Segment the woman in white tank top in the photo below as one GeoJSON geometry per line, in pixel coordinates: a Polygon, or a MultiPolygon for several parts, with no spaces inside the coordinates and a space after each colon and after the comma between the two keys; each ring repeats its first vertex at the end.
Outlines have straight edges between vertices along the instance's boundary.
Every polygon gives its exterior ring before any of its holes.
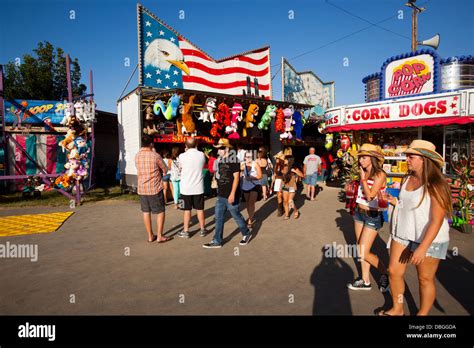
{"type": "Polygon", "coordinates": [[[395,206],[392,218],[391,235],[388,245],[390,252],[389,274],[391,295],[393,300],[393,307],[386,311],[381,311],[377,314],[391,316],[404,314],[403,296],[405,283],[404,276],[408,263],[415,265],[417,269],[420,293],[420,306],[417,315],[428,315],[431,308],[436,298],[435,276],[440,260],[445,258],[449,242],[449,226],[446,218],[452,213],[451,191],[441,171],[444,164],[442,156],[435,151],[435,147],[432,143],[422,140],[414,140],[406,152],[409,173],[404,179],[398,199],[389,196],[390,203],[395,206]]]}

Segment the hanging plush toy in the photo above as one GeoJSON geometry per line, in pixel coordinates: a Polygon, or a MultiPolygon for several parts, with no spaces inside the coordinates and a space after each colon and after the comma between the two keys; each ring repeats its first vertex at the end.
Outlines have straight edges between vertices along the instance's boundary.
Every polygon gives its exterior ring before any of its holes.
{"type": "Polygon", "coordinates": [[[284,115],[285,119],[285,124],[284,133],[280,135],[280,139],[292,139],[292,134],[293,126],[294,122],[292,116],[294,112],[294,108],[291,104],[290,107],[283,110],[284,115]]]}
{"type": "Polygon", "coordinates": [[[230,126],[231,121],[230,114],[230,110],[228,106],[224,103],[220,103],[218,108],[214,115],[215,117],[215,121],[213,124],[211,131],[211,136],[215,137],[215,138],[219,137],[223,137],[224,133],[225,133],[226,125],[230,126]]]}
{"type": "Polygon", "coordinates": [[[180,103],[180,96],[176,94],[174,94],[168,101],[166,108],[165,109],[164,103],[160,100],[159,100],[155,102],[153,110],[156,115],[159,115],[160,111],[162,113],[166,120],[170,120],[177,115],[178,108],[180,103]]]}
{"type": "Polygon", "coordinates": [[[84,103],[81,99],[74,104],[75,114],[76,117],[79,121],[84,122],[84,103]]]}
{"type": "Polygon", "coordinates": [[[285,131],[285,118],[284,113],[282,108],[279,108],[276,115],[275,126],[275,130],[277,133],[281,133],[285,131]]]}
{"type": "Polygon", "coordinates": [[[227,139],[240,139],[240,135],[238,133],[238,122],[243,120],[242,119],[242,115],[243,109],[242,105],[238,103],[234,103],[234,104],[231,111],[231,125],[226,127],[226,134],[229,134],[227,139]]]}
{"type": "Polygon", "coordinates": [[[144,121],[145,127],[143,130],[143,133],[152,136],[158,133],[158,131],[154,122],[154,119],[153,110],[151,106],[146,107],[145,123],[144,121]]]}
{"type": "Polygon", "coordinates": [[[299,111],[295,111],[293,115],[294,129],[296,137],[296,140],[302,141],[302,133],[303,125],[302,116],[300,112],[299,111]]]}
{"type": "Polygon", "coordinates": [[[258,105],[254,104],[250,104],[250,105],[247,112],[245,120],[245,127],[243,130],[243,137],[247,137],[247,130],[248,128],[252,128],[254,126],[253,122],[255,122],[255,116],[257,116],[259,109],[258,105]]]}
{"type": "Polygon", "coordinates": [[[350,146],[350,140],[348,136],[346,135],[342,135],[341,140],[341,147],[344,152],[348,150],[350,146]]]}
{"type": "Polygon", "coordinates": [[[323,133],[326,128],[326,124],[325,122],[321,122],[318,126],[318,132],[322,134],[323,134],[323,133]]]}
{"type": "Polygon", "coordinates": [[[276,117],[276,113],[277,107],[273,105],[268,105],[266,109],[264,114],[262,116],[260,123],[258,124],[258,128],[262,130],[268,130],[269,125],[271,124],[272,118],[276,117]]]}
{"type": "Polygon", "coordinates": [[[207,98],[204,106],[202,111],[200,112],[200,116],[197,120],[201,120],[204,122],[210,122],[214,123],[216,120],[214,116],[214,112],[216,108],[216,104],[217,100],[214,98],[209,98],[211,97],[207,98]]]}
{"type": "Polygon", "coordinates": [[[64,111],[64,116],[61,122],[59,123],[66,126],[70,121],[71,119],[73,108],[73,104],[68,102],[64,101],[65,106],[64,111]]]}
{"type": "Polygon", "coordinates": [[[333,134],[326,134],[325,147],[328,151],[332,148],[333,144],[333,134]]]}
{"type": "Polygon", "coordinates": [[[220,113],[222,121],[222,125],[228,127],[226,126],[230,126],[231,122],[231,116],[229,107],[224,103],[220,103],[218,107],[218,112],[220,113]]]}
{"type": "Polygon", "coordinates": [[[192,114],[193,112],[195,95],[193,95],[189,97],[188,103],[184,105],[183,109],[182,120],[182,128],[181,130],[184,135],[188,135],[195,136],[196,134],[196,126],[193,120],[192,114]]]}

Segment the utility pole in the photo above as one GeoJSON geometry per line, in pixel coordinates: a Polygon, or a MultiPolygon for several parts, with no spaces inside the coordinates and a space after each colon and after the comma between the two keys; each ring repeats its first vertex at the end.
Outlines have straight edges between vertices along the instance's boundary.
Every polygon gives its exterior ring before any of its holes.
{"type": "Polygon", "coordinates": [[[417,40],[418,20],[418,14],[424,11],[425,9],[426,8],[421,8],[415,5],[416,1],[417,0],[409,0],[407,4],[405,5],[411,8],[412,8],[412,52],[415,52],[417,49],[417,40]]]}

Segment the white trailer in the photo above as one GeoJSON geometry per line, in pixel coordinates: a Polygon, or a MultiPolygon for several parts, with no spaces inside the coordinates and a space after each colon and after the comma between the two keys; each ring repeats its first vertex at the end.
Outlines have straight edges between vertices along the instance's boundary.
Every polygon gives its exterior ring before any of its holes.
{"type": "Polygon", "coordinates": [[[120,181],[121,187],[130,189],[136,192],[137,184],[137,170],[135,166],[135,157],[141,146],[142,125],[141,106],[142,93],[141,88],[136,88],[117,102],[118,129],[119,141],[119,159],[120,181]]]}

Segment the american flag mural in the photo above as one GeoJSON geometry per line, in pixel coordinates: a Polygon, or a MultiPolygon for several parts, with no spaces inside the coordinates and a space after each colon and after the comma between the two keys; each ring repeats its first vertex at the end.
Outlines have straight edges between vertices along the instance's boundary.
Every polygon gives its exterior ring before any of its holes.
{"type": "Polygon", "coordinates": [[[218,60],[214,59],[189,41],[142,6],[138,5],[139,67],[140,65],[139,84],[145,86],[166,89],[180,88],[236,95],[243,95],[243,90],[247,91],[248,78],[250,78],[251,93],[271,99],[271,79],[269,47],[260,48],[241,54],[218,60]]]}

